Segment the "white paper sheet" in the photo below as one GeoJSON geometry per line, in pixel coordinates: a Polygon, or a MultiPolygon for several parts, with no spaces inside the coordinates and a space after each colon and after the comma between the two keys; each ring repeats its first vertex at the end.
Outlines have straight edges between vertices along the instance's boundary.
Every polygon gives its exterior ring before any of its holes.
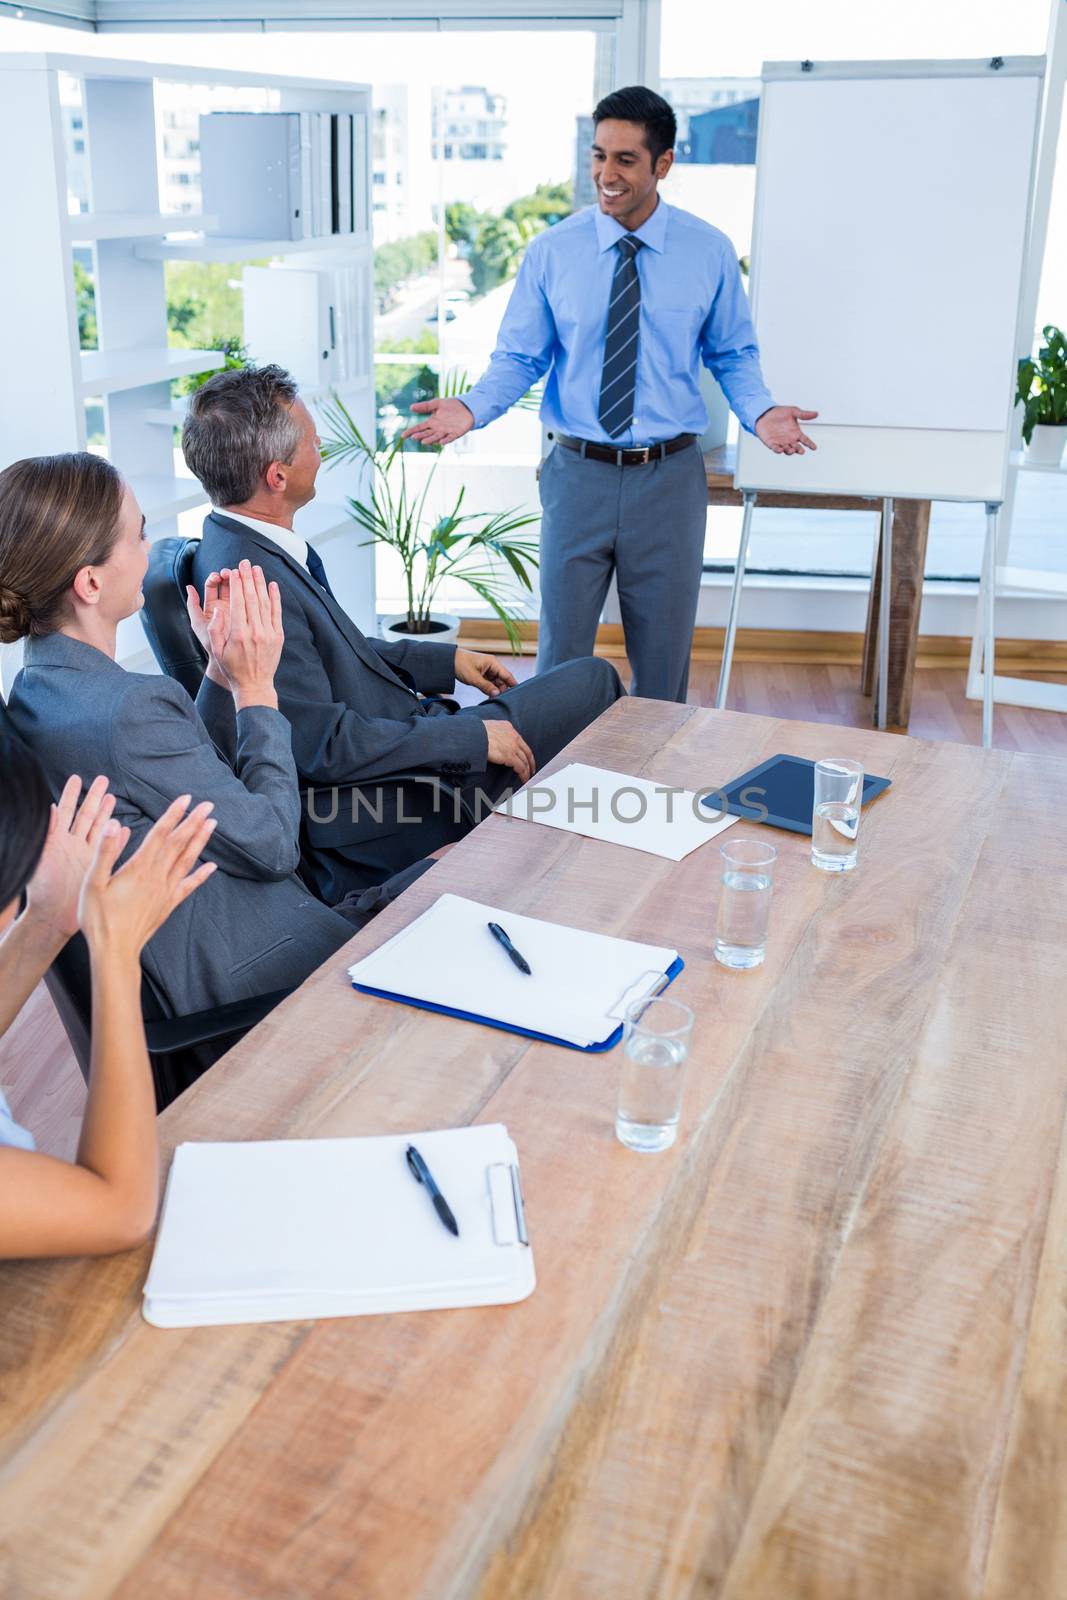
{"type": "Polygon", "coordinates": [[[572,928],[446,894],[376,951],[348,969],[353,982],[413,1000],[428,1002],[563,1039],[582,1048],[603,1041],[622,1019],[624,1005],[648,992],[677,957],[677,951],[572,928]],[[487,929],[490,921],[500,924],[533,970],[529,976],[520,972],[487,929]]]}
{"type": "Polygon", "coordinates": [[[496,1243],[488,1171],[491,1166],[518,1162],[515,1147],[502,1124],[459,1129],[365,1138],[233,1143],[189,1143],[178,1146],[168,1183],[163,1216],[145,1292],[145,1317],[166,1327],[506,1302],[523,1297],[534,1285],[529,1247],[496,1243]],[[461,1232],[457,1239],[442,1225],[425,1188],[410,1174],[404,1154],[414,1142],[454,1213],[461,1232]]]}
{"type": "Polygon", "coordinates": [[[696,793],[581,763],[571,763],[545,779],[536,778],[496,810],[502,813],[678,861],[737,821],[735,815],[712,811],[700,803],[696,793]]]}

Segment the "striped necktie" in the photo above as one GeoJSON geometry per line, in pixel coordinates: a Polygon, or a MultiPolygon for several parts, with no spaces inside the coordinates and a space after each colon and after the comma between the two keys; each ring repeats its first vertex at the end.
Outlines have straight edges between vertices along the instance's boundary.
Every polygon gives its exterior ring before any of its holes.
{"type": "Polygon", "coordinates": [[[618,258],[612,283],[598,411],[598,417],[609,437],[616,438],[632,425],[635,398],[640,308],[640,283],[635,258],[643,242],[630,233],[618,240],[618,258]]]}

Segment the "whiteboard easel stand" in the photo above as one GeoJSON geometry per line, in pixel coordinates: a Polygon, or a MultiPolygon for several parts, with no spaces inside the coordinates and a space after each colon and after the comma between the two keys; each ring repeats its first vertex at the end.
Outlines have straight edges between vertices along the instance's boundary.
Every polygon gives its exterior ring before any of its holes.
{"type": "Polygon", "coordinates": [[[993,727],[995,631],[994,614],[996,587],[996,570],[998,527],[1000,503],[986,502],[986,527],[980,587],[981,623],[982,627],[985,670],[982,692],[983,706],[982,729],[982,743],[984,748],[991,748],[993,727]]]}
{"type": "MultiPolygon", "coordinates": [[[[884,499],[909,497],[985,504],[987,513],[987,542],[993,542],[983,562],[989,576],[981,600],[978,646],[991,662],[998,546],[1004,535],[998,517],[1009,488],[1008,460],[1012,428],[1018,426],[1005,397],[1004,422],[994,427],[988,419],[992,368],[975,366],[976,394],[985,400],[953,423],[925,418],[909,421],[895,396],[896,415],[878,419],[864,413],[867,394],[862,385],[849,399],[851,421],[830,417],[820,426],[827,449],[815,482],[799,483],[775,456],[772,466],[752,455],[753,448],[743,432],[738,447],[734,486],[744,497],[768,490],[819,493],[851,493],[884,499]],[[995,492],[991,452],[996,452],[997,483],[995,492]],[[887,455],[885,437],[892,434],[892,451],[887,455]]],[[[757,332],[760,328],[764,283],[767,189],[792,177],[792,147],[788,162],[767,162],[768,129],[786,100],[782,94],[806,79],[822,88],[866,79],[888,104],[884,90],[918,80],[983,80],[1007,84],[1022,79],[1043,79],[1050,57],[992,57],[980,61],[812,62],[763,63],[764,94],[757,138],[757,189],[752,245],[752,300],[757,332]]],[[[1022,171],[1023,148],[1018,135],[1027,135],[1026,187],[1008,191],[1017,197],[1015,209],[1002,207],[999,260],[989,256],[989,292],[1011,271],[1015,301],[1014,351],[1031,340],[1036,285],[1026,320],[1022,315],[1028,263],[1035,257],[1035,218],[1046,223],[1053,157],[1049,151],[1050,112],[1058,112],[1063,93],[1042,94],[1038,85],[1025,128],[1020,120],[1007,126],[1015,141],[1009,148],[1001,128],[996,149],[998,157],[1006,152],[1022,171]],[[1043,156],[1041,203],[1037,203],[1040,152],[1043,156]],[[1045,145],[1040,144],[1044,118],[1045,145]]],[[[1067,69],[1067,0],[1055,0],[1052,35],[1059,43],[1050,53],[1061,81],[1067,69]]],[[[973,189],[976,175],[985,182],[985,167],[973,162],[970,174],[972,203],[965,216],[970,229],[955,228],[953,247],[973,237],[983,210],[973,189]]],[[[826,170],[830,171],[843,147],[837,134],[828,148],[827,129],[812,119],[799,124],[813,147],[834,152],[826,170]]],[[[795,290],[795,259],[787,273],[771,277],[772,294],[787,305],[795,290]]],[[[944,173],[956,179],[960,170],[958,155],[948,146],[944,173]]],[[[856,104],[835,87],[837,117],[856,104]]],[[[888,627],[883,626],[879,653],[884,687],[888,627]]],[[[992,692],[984,715],[984,742],[991,742],[992,692]]],[[[962,102],[968,115],[974,116],[974,96],[962,102]]],[[[882,594],[879,615],[887,620],[887,595],[882,594]]],[[[1026,96],[1014,91],[1015,106],[1026,105],[1026,96]]],[[[934,217],[944,235],[947,213],[934,217]]],[[[791,351],[797,381],[804,375],[791,351]]],[[[885,169],[899,174],[900,162],[885,169]]]]}
{"type": "MultiPolygon", "coordinates": [[[[999,699],[1001,703],[1048,710],[1067,711],[1067,685],[1018,678],[994,677],[992,650],[985,647],[986,589],[1000,588],[1064,595],[1063,575],[1007,568],[1019,470],[1031,470],[1021,453],[1022,415],[1014,421],[1014,445],[1009,460],[993,565],[988,575],[984,557],[966,689],[968,699],[983,698],[983,724],[986,698],[999,699]],[[986,675],[992,680],[987,695],[986,675]]],[[[1031,352],[1036,323],[1037,303],[1046,244],[1067,70],[1067,2],[1052,0],[1047,46],[1044,94],[1040,117],[1030,223],[1019,306],[1017,355],[1020,359],[1031,352]]],[[[1042,470],[1065,471],[1052,465],[1042,470]]]]}
{"type": "MultiPolygon", "coordinates": [[[[879,601],[879,655],[877,725],[882,730],[887,724],[890,593],[892,562],[892,524],[894,501],[892,496],[883,499],[880,572],[881,586],[879,601]]],[[[742,527],[733,580],[729,613],[715,701],[716,709],[725,709],[737,630],[740,600],[745,571],[752,516],[757,498],[756,491],[744,491],[742,527]]]]}

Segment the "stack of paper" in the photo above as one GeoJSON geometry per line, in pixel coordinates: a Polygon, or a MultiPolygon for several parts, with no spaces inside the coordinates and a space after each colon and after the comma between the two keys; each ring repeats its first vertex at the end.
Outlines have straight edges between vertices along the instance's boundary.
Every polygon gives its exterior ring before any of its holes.
{"type": "Polygon", "coordinates": [[[524,1237],[516,1149],[503,1124],[370,1138],[180,1145],[175,1153],[144,1301],[144,1317],[156,1326],[175,1327],[343,1316],[394,1311],[509,1303],[525,1298],[535,1286],[532,1252],[524,1237]],[[458,1238],[441,1223],[426,1188],[412,1176],[404,1154],[414,1143],[458,1221],[458,1238]]]}
{"type": "Polygon", "coordinates": [[[496,808],[498,812],[678,861],[737,821],[736,816],[708,809],[692,791],[580,763],[571,763],[548,777],[539,777],[496,808]]]}
{"type": "Polygon", "coordinates": [[[626,1005],[653,990],[678,958],[678,951],[572,928],[446,894],[385,944],[348,970],[355,986],[386,997],[448,1011],[496,1025],[550,1037],[582,1049],[601,1044],[619,1028],[626,1005]],[[532,969],[530,976],[519,971],[487,928],[491,921],[501,926],[532,969]]]}

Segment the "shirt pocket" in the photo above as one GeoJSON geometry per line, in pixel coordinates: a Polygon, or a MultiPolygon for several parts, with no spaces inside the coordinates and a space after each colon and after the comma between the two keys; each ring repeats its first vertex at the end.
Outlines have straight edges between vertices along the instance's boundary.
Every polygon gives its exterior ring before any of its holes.
{"type": "Polygon", "coordinates": [[[698,340],[704,317],[702,307],[694,302],[691,306],[669,305],[649,313],[646,325],[651,329],[659,358],[672,377],[688,377],[698,362],[698,340]]]}

